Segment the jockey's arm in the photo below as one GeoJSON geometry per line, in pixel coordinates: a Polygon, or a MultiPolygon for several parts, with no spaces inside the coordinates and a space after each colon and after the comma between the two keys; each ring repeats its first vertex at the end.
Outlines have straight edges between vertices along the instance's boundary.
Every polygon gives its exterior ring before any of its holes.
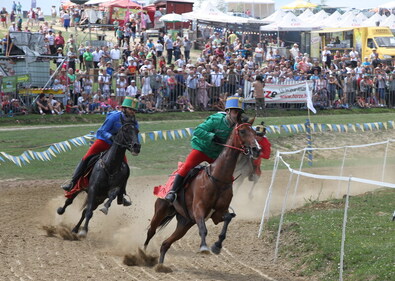
{"type": "Polygon", "coordinates": [[[215,126],[215,122],[213,122],[212,118],[209,117],[208,119],[199,125],[198,125],[193,134],[195,136],[201,140],[205,140],[206,142],[211,143],[215,135],[214,131],[213,133],[215,126]]]}
{"type": "Polygon", "coordinates": [[[97,138],[103,139],[105,141],[110,144],[112,144],[111,138],[113,135],[111,132],[112,128],[113,130],[114,125],[119,117],[120,116],[109,115],[106,119],[102,126],[101,126],[97,132],[97,138]]]}
{"type": "Polygon", "coordinates": [[[265,137],[263,137],[261,141],[259,143],[261,147],[260,158],[268,159],[270,158],[271,150],[271,144],[269,140],[265,137]]]}

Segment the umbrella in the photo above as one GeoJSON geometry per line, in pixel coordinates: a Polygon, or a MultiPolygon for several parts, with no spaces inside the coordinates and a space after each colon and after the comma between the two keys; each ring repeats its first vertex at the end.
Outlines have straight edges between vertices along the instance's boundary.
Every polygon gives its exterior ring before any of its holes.
{"type": "Polygon", "coordinates": [[[166,22],[172,22],[173,24],[173,29],[175,29],[175,23],[178,22],[187,22],[188,20],[181,15],[179,14],[173,13],[169,13],[171,14],[167,14],[159,18],[159,21],[166,22]]]}
{"type": "Polygon", "coordinates": [[[281,9],[296,9],[309,8],[313,8],[319,6],[316,4],[312,3],[302,0],[297,0],[295,1],[290,3],[286,5],[281,7],[281,9]]]}

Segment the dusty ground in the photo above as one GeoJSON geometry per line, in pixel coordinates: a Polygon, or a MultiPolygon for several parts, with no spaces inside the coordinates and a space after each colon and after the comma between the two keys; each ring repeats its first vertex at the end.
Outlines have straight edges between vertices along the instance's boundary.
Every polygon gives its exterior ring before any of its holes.
{"type": "MultiPolygon", "coordinates": [[[[158,273],[152,267],[131,267],[123,264],[124,254],[134,253],[144,243],[146,228],[153,213],[153,205],[155,198],[152,194],[153,186],[166,182],[166,176],[132,177],[129,181],[128,190],[134,205],[127,208],[113,205],[107,216],[97,211],[92,219],[88,236],[85,240],[77,241],[65,240],[57,234],[53,237],[49,237],[42,227],[65,225],[69,228],[76,223],[80,215],[83,196],[72,205],[63,216],[56,215],[56,209],[65,201],[58,181],[1,181],[0,186],[0,280],[185,280],[227,280],[231,281],[286,280],[315,280],[311,278],[304,278],[280,257],[277,263],[273,262],[274,243],[256,237],[271,176],[271,172],[265,172],[254,191],[252,200],[248,196],[250,183],[246,183],[236,190],[232,204],[237,216],[231,223],[222,253],[218,256],[214,255],[201,255],[197,253],[200,239],[196,227],[192,228],[184,238],[174,244],[167,254],[165,262],[173,270],[172,274],[158,273]]],[[[307,201],[331,197],[342,196],[344,189],[339,183],[305,178],[300,181],[298,192],[294,198],[290,192],[288,206],[301,206],[307,201]]],[[[384,134],[371,133],[344,139],[330,135],[316,136],[317,146],[332,146],[347,142],[358,143],[365,143],[392,138],[394,131],[389,131],[384,134]]],[[[271,204],[271,214],[279,213],[289,177],[288,171],[280,170],[276,179],[271,204]]],[[[348,169],[343,173],[361,176],[372,173],[374,179],[381,178],[380,166],[372,163],[357,170],[348,169]]],[[[148,249],[149,254],[158,254],[160,243],[175,229],[172,222],[167,228],[154,237],[148,249]]],[[[216,240],[221,227],[208,222],[208,241],[210,245],[216,240]]],[[[310,168],[310,172],[326,174],[339,174],[339,167],[333,168],[310,168]]],[[[353,185],[352,193],[358,194],[378,187],[359,184],[353,185]]],[[[394,175],[386,172],[386,181],[395,182],[394,175]]],[[[286,150],[287,145],[279,143],[277,149],[286,150]]],[[[329,157],[331,153],[321,152],[322,158],[329,157]]],[[[393,169],[393,163],[386,170],[393,169]]]]}

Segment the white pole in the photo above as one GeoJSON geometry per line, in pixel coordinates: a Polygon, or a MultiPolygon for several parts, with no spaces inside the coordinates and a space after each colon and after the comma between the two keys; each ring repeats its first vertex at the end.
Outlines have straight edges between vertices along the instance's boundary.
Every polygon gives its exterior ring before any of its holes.
{"type": "Polygon", "coordinates": [[[278,230],[275,249],[275,254],[274,261],[276,261],[278,256],[278,252],[280,239],[280,235],[284,217],[284,215],[286,208],[286,204],[288,196],[288,194],[291,184],[293,176],[293,172],[291,172],[289,179],[289,180],[284,198],[282,208],[280,220],[278,230]]]}
{"type": "Polygon", "coordinates": [[[387,157],[389,146],[390,141],[388,139],[387,143],[384,156],[384,160],[383,164],[382,173],[381,181],[383,182],[384,180],[386,165],[387,161],[387,157]]]}
{"type": "Polygon", "coordinates": [[[260,225],[258,233],[258,238],[260,238],[263,232],[264,227],[264,223],[265,215],[269,213],[270,201],[275,178],[277,171],[279,163],[279,153],[277,150],[276,155],[276,157],[274,163],[274,167],[273,169],[271,182],[269,187],[268,192],[266,199],[265,204],[263,211],[260,225]]]}
{"type": "MultiPolygon", "coordinates": [[[[340,177],[343,176],[343,172],[345,161],[345,160],[347,153],[347,147],[345,147],[344,150],[343,158],[340,172],[340,177]]],[[[338,186],[337,191],[336,198],[339,198],[340,190],[340,186],[341,180],[338,180],[338,186]]]]}
{"type": "MultiPolygon", "coordinates": [[[[298,174],[297,177],[295,185],[293,197],[291,207],[291,209],[293,209],[295,204],[296,195],[298,188],[300,176],[300,174],[298,174]]],[[[306,148],[303,152],[302,158],[299,169],[299,171],[300,173],[303,165],[306,152],[306,148]]]]}
{"type": "Polygon", "coordinates": [[[341,247],[340,260],[340,266],[339,281],[343,281],[343,276],[344,256],[344,248],[346,235],[346,231],[347,215],[349,203],[350,186],[351,184],[352,176],[350,175],[348,184],[346,200],[345,205],[344,216],[343,220],[342,233],[341,247]]]}

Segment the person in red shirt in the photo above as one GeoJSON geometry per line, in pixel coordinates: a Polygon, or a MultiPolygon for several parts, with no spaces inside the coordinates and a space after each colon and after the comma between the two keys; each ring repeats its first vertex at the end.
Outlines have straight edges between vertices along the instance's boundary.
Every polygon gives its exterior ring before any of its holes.
{"type": "Polygon", "coordinates": [[[107,99],[107,103],[110,107],[111,105],[111,110],[114,111],[112,110],[117,110],[119,105],[116,99],[116,95],[115,93],[111,93],[110,98],[107,99]]]}
{"type": "Polygon", "coordinates": [[[62,37],[62,33],[63,32],[59,31],[57,36],[55,37],[54,42],[56,46],[56,48],[61,48],[63,49],[65,44],[65,40],[63,36],[62,37]]]}
{"type": "Polygon", "coordinates": [[[260,169],[262,158],[267,159],[271,158],[270,157],[271,149],[271,144],[270,142],[265,135],[266,133],[266,128],[263,121],[261,124],[255,127],[256,135],[257,133],[256,138],[261,148],[261,151],[259,156],[257,159],[253,160],[253,173],[249,176],[249,180],[252,181],[256,181],[253,179],[259,178],[261,175],[261,169],[260,169]]]}

